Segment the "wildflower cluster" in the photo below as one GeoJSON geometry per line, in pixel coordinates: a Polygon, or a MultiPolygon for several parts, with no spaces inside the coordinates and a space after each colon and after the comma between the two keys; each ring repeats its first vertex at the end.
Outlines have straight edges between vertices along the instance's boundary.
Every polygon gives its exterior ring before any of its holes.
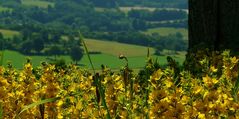
{"type": "MultiPolygon", "coordinates": [[[[212,63],[208,63],[209,59],[206,58],[199,62],[201,66],[208,65],[203,68],[202,75],[198,76],[194,76],[188,71],[181,71],[175,66],[170,66],[164,69],[160,68],[149,59],[144,70],[138,74],[134,74],[132,70],[128,68],[128,65],[122,69],[120,73],[113,73],[110,69],[103,67],[101,73],[97,73],[93,75],[87,71],[85,71],[74,65],[70,65],[65,68],[59,68],[53,65],[45,64],[37,68],[33,68],[31,63],[27,62],[22,70],[17,70],[11,67],[0,67],[0,112],[3,111],[2,117],[7,119],[20,117],[21,118],[73,118],[123,118],[180,118],[187,119],[196,118],[200,119],[213,118],[239,118],[238,89],[239,89],[238,74],[238,58],[229,56],[229,52],[225,52],[221,55],[221,65],[216,66],[212,63]],[[45,100],[54,98],[56,100],[46,103],[36,103],[45,100]],[[26,110],[26,106],[35,103],[36,105],[26,110]]],[[[173,60],[169,61],[173,64],[173,60]]]]}

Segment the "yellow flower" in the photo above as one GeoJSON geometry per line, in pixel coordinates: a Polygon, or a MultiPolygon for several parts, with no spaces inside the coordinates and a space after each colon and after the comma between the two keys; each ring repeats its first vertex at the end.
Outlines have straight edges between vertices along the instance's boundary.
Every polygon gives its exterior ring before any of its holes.
{"type": "Polygon", "coordinates": [[[60,107],[63,103],[62,99],[61,101],[60,99],[57,104],[58,107],[60,107]]]}
{"type": "Polygon", "coordinates": [[[70,84],[72,85],[68,88],[69,92],[74,92],[76,89],[76,84],[74,83],[75,84],[70,84]]]}
{"type": "Polygon", "coordinates": [[[205,114],[203,114],[199,112],[198,113],[198,118],[201,119],[206,119],[205,114]]]}
{"type": "Polygon", "coordinates": [[[76,109],[81,110],[83,109],[83,106],[81,101],[79,100],[76,105],[76,109]]]}
{"type": "Polygon", "coordinates": [[[119,81],[122,80],[122,76],[116,76],[115,81],[119,81]]]}
{"type": "Polygon", "coordinates": [[[123,90],[124,88],[123,83],[116,83],[115,87],[113,87],[117,90],[123,90]]]}
{"type": "Polygon", "coordinates": [[[0,86],[8,86],[10,84],[6,81],[8,80],[4,78],[0,78],[0,86]]]}
{"type": "Polygon", "coordinates": [[[57,115],[57,119],[63,119],[62,113],[58,113],[57,115]]]}
{"type": "Polygon", "coordinates": [[[170,81],[166,80],[165,83],[166,87],[169,88],[174,84],[170,81]]]}
{"type": "Polygon", "coordinates": [[[212,108],[216,105],[214,103],[210,102],[209,101],[209,106],[208,104],[209,108],[212,108]]]}
{"type": "Polygon", "coordinates": [[[230,107],[229,110],[234,111],[236,110],[232,107],[230,107]]]}
{"type": "Polygon", "coordinates": [[[238,59],[234,56],[235,57],[231,58],[231,62],[234,64],[236,64],[237,63],[239,59],[238,59]]]}
{"type": "Polygon", "coordinates": [[[206,84],[210,83],[211,78],[207,75],[206,77],[203,77],[203,82],[206,84]]]}
{"type": "Polygon", "coordinates": [[[204,99],[209,93],[210,92],[206,90],[204,93],[203,98],[204,99]]]}
{"type": "Polygon", "coordinates": [[[14,97],[14,94],[12,93],[8,93],[8,97],[14,97]]]}
{"type": "Polygon", "coordinates": [[[210,66],[210,70],[213,72],[217,72],[219,70],[214,67],[216,66],[212,66],[211,68],[210,66]]]}
{"type": "Polygon", "coordinates": [[[23,90],[19,91],[16,91],[16,95],[19,96],[24,96],[23,90]]]}
{"type": "Polygon", "coordinates": [[[181,99],[182,104],[184,104],[184,105],[188,103],[190,99],[189,97],[185,96],[184,95],[181,99]]]}
{"type": "Polygon", "coordinates": [[[193,93],[197,94],[201,92],[203,89],[201,86],[195,86],[193,89],[193,93]]]}
{"type": "Polygon", "coordinates": [[[212,78],[212,83],[214,84],[218,83],[218,80],[216,78],[212,78]]]}

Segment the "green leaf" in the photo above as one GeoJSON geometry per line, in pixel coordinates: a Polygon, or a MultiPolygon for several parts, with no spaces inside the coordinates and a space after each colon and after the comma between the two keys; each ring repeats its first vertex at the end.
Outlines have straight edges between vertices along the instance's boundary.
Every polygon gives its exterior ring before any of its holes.
{"type": "Polygon", "coordinates": [[[18,116],[25,111],[33,107],[43,104],[51,102],[54,102],[60,99],[60,97],[54,97],[56,98],[51,98],[42,100],[38,102],[33,103],[26,106],[22,109],[20,113],[18,113],[18,115],[16,116],[18,116]]]}

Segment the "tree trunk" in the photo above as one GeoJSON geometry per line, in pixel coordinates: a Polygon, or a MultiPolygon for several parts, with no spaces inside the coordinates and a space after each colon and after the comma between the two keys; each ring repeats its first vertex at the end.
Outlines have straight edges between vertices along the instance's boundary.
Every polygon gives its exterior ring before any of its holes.
{"type": "Polygon", "coordinates": [[[238,50],[239,50],[239,0],[189,0],[189,51],[194,52],[200,49],[204,49],[207,48],[212,51],[213,50],[217,50],[221,51],[226,49],[230,49],[232,52],[238,50]]]}

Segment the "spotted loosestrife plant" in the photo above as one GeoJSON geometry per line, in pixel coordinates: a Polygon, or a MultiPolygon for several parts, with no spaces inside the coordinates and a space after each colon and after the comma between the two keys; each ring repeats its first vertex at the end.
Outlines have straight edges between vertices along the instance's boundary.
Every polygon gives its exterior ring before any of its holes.
{"type": "Polygon", "coordinates": [[[136,118],[181,118],[185,119],[196,118],[200,119],[215,118],[239,118],[238,89],[238,65],[239,59],[235,57],[231,57],[228,51],[218,55],[220,58],[220,65],[216,65],[212,62],[213,58],[207,57],[198,62],[203,67],[201,75],[196,76],[186,70],[181,70],[177,76],[177,82],[175,82],[175,68],[171,66],[166,67],[165,69],[159,68],[149,59],[144,71],[139,74],[133,74],[133,71],[128,72],[125,68],[122,73],[113,73],[107,68],[103,68],[101,73],[92,74],[74,65],[68,65],[67,68],[60,68],[49,64],[45,64],[34,69],[31,62],[27,62],[21,70],[17,70],[11,67],[0,67],[0,118],[60,118],[58,119],[67,118],[136,118]]]}

